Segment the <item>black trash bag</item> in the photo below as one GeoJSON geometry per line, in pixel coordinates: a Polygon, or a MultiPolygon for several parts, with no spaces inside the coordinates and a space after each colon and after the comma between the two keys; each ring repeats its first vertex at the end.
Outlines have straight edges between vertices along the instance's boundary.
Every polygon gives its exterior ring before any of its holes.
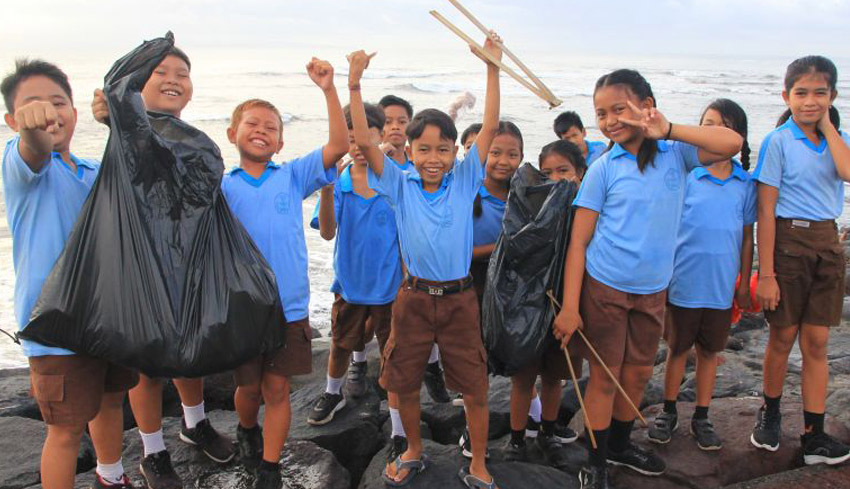
{"type": "Polygon", "coordinates": [[[556,341],[551,332],[555,311],[547,295],[548,290],[561,297],[563,274],[572,216],[571,205],[577,190],[575,183],[565,181],[553,182],[533,166],[527,162],[517,171],[512,179],[501,233],[489,262],[486,287],[482,307],[482,325],[491,371],[498,375],[511,376],[539,358],[552,341],[556,341]]]}
{"type": "Polygon", "coordinates": [[[217,145],[201,131],[173,116],[146,112],[140,90],[174,43],[171,32],[165,37],[146,42],[114,64],[105,79],[111,130],[98,178],[63,251],[45,283],[28,325],[20,336],[51,346],[58,346],[138,370],[152,377],[197,377],[228,370],[283,344],[284,320],[274,275],[254,243],[230,210],[220,188],[224,165],[217,145]]]}

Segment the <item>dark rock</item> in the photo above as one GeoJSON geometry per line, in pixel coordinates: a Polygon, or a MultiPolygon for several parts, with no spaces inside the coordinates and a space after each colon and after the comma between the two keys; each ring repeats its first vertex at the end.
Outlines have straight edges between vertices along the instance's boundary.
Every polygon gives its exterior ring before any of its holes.
{"type": "MultiPolygon", "coordinates": [[[[562,390],[560,410],[559,414],[562,416],[569,414],[574,414],[579,412],[581,408],[580,404],[571,380],[568,380],[562,390]]],[[[578,379],[579,390],[581,391],[582,396],[584,396],[588,379],[586,376],[578,379]]]]}
{"type": "MultiPolygon", "coordinates": [[[[545,488],[554,487],[567,489],[578,488],[578,482],[575,476],[546,466],[529,463],[501,462],[494,453],[492,458],[488,463],[488,468],[501,489],[545,488]]],[[[431,461],[431,466],[416,477],[408,487],[412,489],[421,488],[464,488],[457,475],[461,467],[468,465],[468,461],[461,456],[456,446],[441,445],[431,441],[424,440],[424,449],[431,461]]],[[[386,486],[381,478],[385,466],[386,448],[377,454],[369,465],[360,482],[359,489],[384,489],[386,486]]]]}
{"type": "Polygon", "coordinates": [[[760,478],[725,487],[729,489],[785,489],[789,488],[802,489],[845,489],[850,487],[850,466],[844,465],[833,467],[822,465],[805,467],[760,478]]]}
{"type": "Polygon", "coordinates": [[[12,416],[32,419],[41,421],[41,415],[36,402],[30,395],[30,380],[28,368],[17,368],[13,369],[0,370],[0,417],[7,416],[12,416]]]}
{"type": "Polygon", "coordinates": [[[311,327],[312,339],[315,339],[322,338],[323,335],[322,334],[320,330],[314,327],[311,327]]]}
{"type": "MultiPolygon", "coordinates": [[[[420,395],[421,405],[421,418],[430,428],[434,441],[445,444],[456,444],[466,424],[465,412],[463,408],[455,406],[451,403],[437,403],[432,400],[423,385],[420,395]]],[[[509,377],[490,376],[489,393],[489,435],[491,439],[498,438],[510,432],[510,399],[511,383],[509,377]]]]}
{"type": "Polygon", "coordinates": [[[368,388],[366,394],[359,400],[348,399],[346,407],[335,414],[333,421],[323,426],[314,427],[307,424],[306,420],[316,401],[325,390],[327,363],[321,377],[295,391],[291,396],[292,412],[292,422],[289,439],[310,441],[334,454],[341,464],[347,468],[351,475],[352,480],[356,483],[375,454],[388,441],[382,436],[381,427],[387,415],[380,413],[380,401],[374,389],[368,388]]]}
{"type": "MultiPolygon", "coordinates": [[[[758,395],[762,387],[761,368],[756,372],[748,368],[737,358],[727,354],[726,361],[723,365],[718,366],[713,398],[746,397],[758,395]]],[[[687,375],[680,389],[679,401],[694,401],[696,385],[695,374],[691,373],[687,375]]]]}
{"type": "MultiPolygon", "coordinates": [[[[0,488],[7,489],[15,489],[27,487],[36,484],[40,481],[40,463],[42,447],[46,436],[46,426],[43,422],[25,418],[8,416],[0,418],[0,452],[3,458],[3,462],[0,466],[0,488]]],[[[84,472],[92,469],[96,465],[94,451],[88,436],[84,434],[77,460],[77,473],[84,472]]]]}
{"type": "Polygon", "coordinates": [[[726,347],[724,347],[728,350],[735,351],[741,351],[745,348],[745,343],[743,338],[734,336],[730,336],[727,340],[726,347]]]}
{"type": "MultiPolygon", "coordinates": [[[[666,461],[667,471],[662,477],[649,478],[635,474],[627,469],[612,471],[617,487],[665,489],[670,488],[714,488],[790,470],[800,467],[802,463],[799,435],[802,430],[802,405],[798,400],[784,399],[782,404],[783,422],[783,432],[778,452],[769,452],[754,448],[749,440],[757,411],[762,402],[759,398],[731,399],[718,399],[712,402],[710,416],[718,433],[724,442],[723,450],[705,453],[697,448],[692,436],[688,434],[690,419],[693,413],[693,404],[679,404],[679,428],[669,444],[660,446],[649,443],[646,438],[646,428],[637,425],[632,437],[636,443],[654,450],[666,461]]],[[[845,442],[850,440],[850,431],[846,426],[827,418],[827,432],[845,442]]],[[[644,411],[644,416],[650,421],[661,410],[660,406],[654,406],[644,411]]]]}
{"type": "Polygon", "coordinates": [[[762,313],[744,313],[738,323],[733,326],[731,333],[734,336],[749,331],[765,329],[767,325],[762,313]]]}

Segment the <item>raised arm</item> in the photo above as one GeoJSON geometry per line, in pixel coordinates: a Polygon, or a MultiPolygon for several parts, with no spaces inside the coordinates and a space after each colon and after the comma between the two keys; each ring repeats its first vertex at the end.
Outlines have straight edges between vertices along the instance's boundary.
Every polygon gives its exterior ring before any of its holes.
{"type": "Polygon", "coordinates": [[[323,91],[327,106],[329,125],[329,134],[327,143],[323,147],[323,164],[326,170],[332,167],[348,152],[348,131],[343,112],[333,78],[334,74],[333,68],[329,62],[313,57],[306,67],[311,80],[323,91]]]}
{"type": "MultiPolygon", "coordinates": [[[[499,125],[500,111],[500,82],[499,77],[500,71],[498,66],[489,62],[486,58],[482,58],[487,64],[487,85],[485,99],[485,103],[484,118],[482,122],[482,127],[475,141],[478,149],[479,161],[484,164],[489,151],[490,146],[494,138],[499,125]]],[[[500,60],[502,55],[502,50],[500,46],[501,40],[495,33],[491,31],[492,40],[489,36],[485,43],[484,49],[500,60]],[[496,39],[495,43],[492,39],[496,39]]]]}
{"type": "Polygon", "coordinates": [[[366,159],[371,170],[379,177],[383,174],[384,155],[379,145],[373,143],[369,132],[368,123],[362,98],[360,84],[364,70],[368,67],[370,61],[376,53],[368,55],[362,50],[354,52],[347,56],[349,63],[349,72],[350,112],[354,131],[355,143],[366,159]]]}
{"type": "Polygon", "coordinates": [[[818,128],[825,138],[830,152],[833,158],[835,167],[840,178],[846,182],[850,182],[850,148],[839,132],[831,122],[828,113],[818,122],[818,128]]]}
{"type": "Polygon", "coordinates": [[[58,128],[57,124],[59,119],[58,112],[51,102],[39,100],[33,100],[16,108],[13,116],[8,114],[5,116],[6,123],[20,134],[18,149],[22,158],[33,172],[38,173],[50,159],[53,149],[53,134],[58,128]]]}

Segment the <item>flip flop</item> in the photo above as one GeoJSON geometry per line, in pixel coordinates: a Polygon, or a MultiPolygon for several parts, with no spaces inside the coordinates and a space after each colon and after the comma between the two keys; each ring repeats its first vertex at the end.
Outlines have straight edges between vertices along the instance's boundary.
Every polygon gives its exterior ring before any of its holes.
{"type": "Polygon", "coordinates": [[[459,470],[458,476],[468,489],[499,489],[495,482],[495,479],[491,477],[491,481],[488,483],[470,473],[468,465],[459,470]]]}
{"type": "Polygon", "coordinates": [[[415,477],[426,469],[430,464],[430,459],[424,452],[419,459],[406,461],[401,459],[401,454],[394,459],[393,463],[397,474],[402,470],[408,470],[408,472],[402,480],[398,481],[387,475],[386,468],[382,474],[382,479],[387,486],[394,487],[402,487],[408,485],[415,477]]]}

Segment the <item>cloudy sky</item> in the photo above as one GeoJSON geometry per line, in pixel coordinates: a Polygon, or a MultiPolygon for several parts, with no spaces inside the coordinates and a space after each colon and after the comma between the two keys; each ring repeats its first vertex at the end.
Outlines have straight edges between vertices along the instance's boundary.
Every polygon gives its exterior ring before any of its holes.
{"type": "MultiPolygon", "coordinates": [[[[3,8],[3,26],[0,30],[0,57],[40,55],[67,50],[82,52],[112,51],[123,52],[145,38],[155,37],[170,29],[176,33],[179,44],[188,49],[223,46],[254,48],[341,48],[396,49],[415,55],[426,46],[431,50],[456,49],[458,42],[428,15],[428,10],[436,8],[470,32],[475,32],[445,0],[185,0],[175,1],[31,0],[3,8]]],[[[465,0],[464,4],[486,24],[496,28],[515,51],[542,53],[573,53],[611,55],[636,54],[654,55],[701,54],[757,56],[774,55],[789,58],[817,52],[840,60],[850,58],[850,0],[465,0]]]]}

